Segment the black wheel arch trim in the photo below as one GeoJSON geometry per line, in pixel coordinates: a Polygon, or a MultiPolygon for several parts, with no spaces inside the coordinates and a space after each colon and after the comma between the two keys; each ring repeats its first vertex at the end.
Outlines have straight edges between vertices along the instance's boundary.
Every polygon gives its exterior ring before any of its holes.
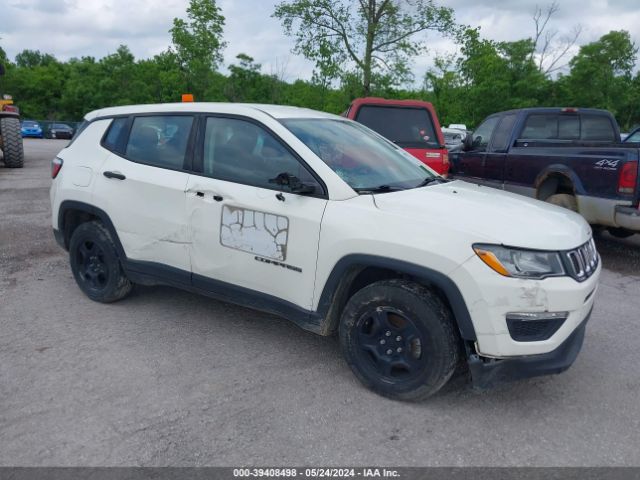
{"type": "Polygon", "coordinates": [[[343,257],[336,263],[325,284],[319,300],[317,312],[320,317],[324,319],[323,332],[330,333],[337,325],[335,311],[332,307],[335,301],[344,290],[348,289],[352,279],[350,273],[354,271],[358,272],[365,268],[372,267],[382,268],[396,271],[410,276],[429,285],[433,285],[443,292],[452,310],[457,325],[463,340],[477,341],[475,330],[465,301],[459,289],[453,280],[446,275],[430,268],[403,261],[385,257],[365,254],[352,254],[343,257]]]}
{"type": "Polygon", "coordinates": [[[99,208],[84,202],[69,200],[65,200],[60,205],[57,218],[59,235],[62,235],[65,250],[68,250],[70,238],[66,230],[65,219],[68,211],[80,211],[99,218],[108,230],[111,235],[116,247],[119,256],[123,261],[127,258],[114,226],[108,214],[99,208]]]}

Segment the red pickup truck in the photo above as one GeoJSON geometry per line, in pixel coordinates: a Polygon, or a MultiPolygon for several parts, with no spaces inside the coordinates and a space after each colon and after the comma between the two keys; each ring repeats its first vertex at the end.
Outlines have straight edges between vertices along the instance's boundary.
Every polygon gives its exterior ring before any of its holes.
{"type": "Polygon", "coordinates": [[[389,100],[376,97],[356,98],[343,115],[365,125],[393,142],[443,176],[447,176],[449,169],[449,158],[441,128],[434,108],[431,103],[417,100],[389,100]]]}

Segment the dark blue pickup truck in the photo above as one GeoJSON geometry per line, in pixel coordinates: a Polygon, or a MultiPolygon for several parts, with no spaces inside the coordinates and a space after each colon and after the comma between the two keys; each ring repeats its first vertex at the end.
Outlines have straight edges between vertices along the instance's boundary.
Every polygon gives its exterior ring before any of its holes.
{"type": "Polygon", "coordinates": [[[461,150],[450,153],[452,177],[529,196],[577,211],[592,225],[606,227],[614,235],[622,237],[640,233],[640,177],[639,173],[640,143],[621,143],[619,128],[612,114],[604,110],[565,108],[528,108],[497,113],[486,118],[474,132],[466,138],[461,150]]]}

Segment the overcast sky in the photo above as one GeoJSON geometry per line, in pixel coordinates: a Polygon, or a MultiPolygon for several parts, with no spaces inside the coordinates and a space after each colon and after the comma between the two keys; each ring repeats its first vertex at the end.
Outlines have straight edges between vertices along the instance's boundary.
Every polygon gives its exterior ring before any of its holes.
{"type": "MultiPolygon", "coordinates": [[[[127,44],[137,58],[148,57],[165,50],[170,43],[169,29],[175,16],[184,16],[188,0],[0,0],[0,44],[12,59],[22,49],[34,49],[53,54],[60,59],[90,55],[98,58],[113,52],[121,44],[127,44]]],[[[236,54],[243,52],[249,54],[262,64],[264,72],[283,74],[285,79],[310,78],[312,65],[300,57],[291,54],[292,40],[283,35],[280,23],[271,16],[276,0],[217,0],[226,19],[225,40],[229,43],[225,53],[225,63],[232,63],[236,54]]],[[[635,42],[640,45],[640,0],[559,0],[560,10],[555,16],[551,27],[568,34],[574,25],[581,24],[583,29],[579,42],[584,43],[592,41],[611,30],[626,29],[631,33],[635,42]]],[[[455,8],[457,22],[481,27],[482,36],[496,40],[514,40],[533,35],[532,15],[537,5],[545,6],[550,2],[542,0],[450,0],[439,3],[455,8]]],[[[433,34],[425,37],[430,49],[427,55],[416,59],[413,71],[419,79],[431,65],[434,55],[456,50],[452,43],[433,34]]]]}

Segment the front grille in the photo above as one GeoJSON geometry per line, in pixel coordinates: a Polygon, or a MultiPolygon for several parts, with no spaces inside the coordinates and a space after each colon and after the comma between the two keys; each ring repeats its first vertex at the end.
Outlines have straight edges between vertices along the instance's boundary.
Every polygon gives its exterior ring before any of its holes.
{"type": "Polygon", "coordinates": [[[585,280],[594,274],[597,269],[599,260],[599,256],[596,250],[594,240],[592,239],[576,249],[565,252],[564,253],[565,258],[568,269],[568,273],[575,279],[580,282],[585,280]]]}

